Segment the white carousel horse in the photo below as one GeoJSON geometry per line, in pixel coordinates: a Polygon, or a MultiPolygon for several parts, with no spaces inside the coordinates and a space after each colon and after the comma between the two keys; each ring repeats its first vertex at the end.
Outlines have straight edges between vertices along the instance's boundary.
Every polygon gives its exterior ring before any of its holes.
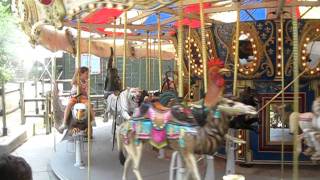
{"type": "Polygon", "coordinates": [[[297,127],[297,123],[302,131],[301,138],[305,139],[305,143],[308,147],[304,152],[305,155],[311,156],[312,161],[313,160],[318,161],[320,160],[320,99],[319,97],[313,102],[312,111],[314,112],[309,112],[303,113],[293,112],[290,116],[290,130],[293,134],[297,127]]]}

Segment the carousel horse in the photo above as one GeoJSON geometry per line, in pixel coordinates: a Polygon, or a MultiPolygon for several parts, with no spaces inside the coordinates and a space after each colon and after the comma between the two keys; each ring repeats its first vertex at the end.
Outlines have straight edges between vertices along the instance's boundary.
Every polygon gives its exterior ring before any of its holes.
{"type": "MultiPolygon", "coordinates": [[[[104,93],[104,97],[105,101],[106,109],[110,109],[109,105],[107,101],[109,95],[114,94],[115,96],[119,96],[118,95],[121,90],[121,82],[119,77],[117,68],[113,68],[112,63],[113,65],[113,49],[114,48],[110,47],[110,51],[111,53],[108,62],[107,75],[105,81],[104,93]]],[[[105,110],[104,119],[104,121],[108,121],[110,115],[107,110],[105,110]]]]}
{"type": "Polygon", "coordinates": [[[300,113],[296,112],[291,113],[290,118],[290,130],[292,134],[298,127],[296,126],[299,125],[299,127],[302,131],[302,134],[299,136],[305,140],[304,142],[308,147],[304,152],[305,155],[310,156],[312,160],[316,161],[320,161],[320,99],[319,97],[313,102],[312,109],[313,112],[300,113]]]}
{"type": "MultiPolygon", "coordinates": [[[[235,129],[245,129],[253,131],[257,133],[257,124],[259,120],[260,119],[256,116],[242,115],[237,116],[233,117],[229,124],[229,127],[235,129]]],[[[257,107],[258,105],[257,93],[252,89],[249,87],[247,87],[240,95],[239,101],[247,105],[254,106],[252,107],[257,107]]]]}
{"type": "Polygon", "coordinates": [[[143,144],[148,142],[156,148],[160,148],[169,147],[174,150],[180,151],[187,168],[194,179],[200,180],[200,176],[195,157],[195,154],[200,154],[213,155],[224,142],[224,137],[227,132],[230,116],[245,114],[255,114],[257,113],[253,107],[221,97],[224,87],[224,80],[222,74],[227,71],[223,67],[223,63],[219,60],[210,60],[208,66],[208,92],[200,105],[194,105],[190,107],[185,107],[181,104],[168,108],[160,105],[156,106],[152,104],[142,105],[136,119],[134,118],[120,125],[119,131],[117,133],[119,155],[123,157],[123,150],[127,155],[124,166],[123,180],[127,179],[128,168],[132,161],[133,171],[138,180],[142,179],[139,168],[143,149],[143,144]]]}

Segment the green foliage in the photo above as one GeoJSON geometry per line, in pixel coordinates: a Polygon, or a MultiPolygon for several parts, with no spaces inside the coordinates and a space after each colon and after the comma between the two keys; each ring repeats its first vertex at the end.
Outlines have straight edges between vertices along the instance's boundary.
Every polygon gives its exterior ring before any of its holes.
{"type": "Polygon", "coordinates": [[[12,78],[13,66],[15,65],[14,60],[14,53],[10,50],[9,46],[13,44],[14,44],[14,34],[16,26],[10,10],[10,6],[7,1],[2,1],[4,2],[0,2],[0,54],[0,81],[7,81],[11,79],[12,78]]]}

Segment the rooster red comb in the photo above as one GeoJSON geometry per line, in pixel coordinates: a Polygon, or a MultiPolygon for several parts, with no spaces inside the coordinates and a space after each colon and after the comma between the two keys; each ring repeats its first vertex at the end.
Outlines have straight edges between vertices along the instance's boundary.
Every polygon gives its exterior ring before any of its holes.
{"type": "Polygon", "coordinates": [[[213,58],[209,60],[208,63],[208,68],[210,68],[216,66],[220,68],[223,68],[224,66],[224,62],[218,58],[213,58]]]}

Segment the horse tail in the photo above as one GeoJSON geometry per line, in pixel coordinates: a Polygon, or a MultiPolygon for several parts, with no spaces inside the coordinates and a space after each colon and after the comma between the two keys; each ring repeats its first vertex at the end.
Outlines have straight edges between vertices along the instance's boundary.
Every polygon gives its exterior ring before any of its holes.
{"type": "Polygon", "coordinates": [[[289,121],[290,133],[294,133],[297,129],[298,128],[299,128],[300,113],[296,112],[295,112],[291,113],[291,114],[289,118],[289,121]]]}

